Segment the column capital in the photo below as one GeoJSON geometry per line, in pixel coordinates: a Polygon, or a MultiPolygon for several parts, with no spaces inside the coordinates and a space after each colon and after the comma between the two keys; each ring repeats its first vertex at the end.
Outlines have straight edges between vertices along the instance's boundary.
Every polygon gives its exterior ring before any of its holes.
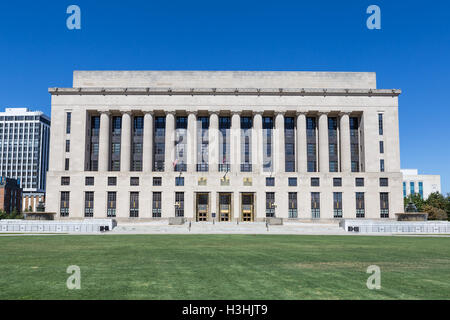
{"type": "Polygon", "coordinates": [[[286,113],[287,112],[283,111],[276,110],[273,112],[275,116],[282,115],[284,116],[286,113]]]}
{"type": "Polygon", "coordinates": [[[316,113],[320,116],[325,115],[327,115],[331,112],[329,110],[325,110],[323,111],[319,111],[316,113]]]}
{"type": "Polygon", "coordinates": [[[171,115],[175,116],[176,115],[176,111],[165,111],[165,115],[171,115]]]}
{"type": "Polygon", "coordinates": [[[102,114],[110,115],[112,113],[108,110],[98,110],[99,113],[102,114]]]}
{"type": "Polygon", "coordinates": [[[198,110],[194,110],[190,111],[187,111],[188,116],[191,115],[198,116],[198,112],[199,114],[198,110]]]}
{"type": "Polygon", "coordinates": [[[212,111],[210,111],[208,112],[210,116],[213,115],[217,115],[218,116],[220,112],[221,111],[214,110],[212,111]]]}
{"type": "Polygon", "coordinates": [[[120,114],[125,115],[126,114],[131,116],[132,115],[132,111],[130,110],[125,110],[120,112],[122,113],[120,114]]]}
{"type": "Polygon", "coordinates": [[[143,110],[142,111],[144,114],[145,115],[149,114],[147,115],[153,115],[154,112],[149,110],[143,110]]]}
{"type": "Polygon", "coordinates": [[[259,111],[254,111],[252,112],[253,116],[257,115],[261,115],[262,116],[264,112],[265,111],[263,111],[257,110],[259,111]]]}
{"type": "Polygon", "coordinates": [[[341,111],[340,113],[339,111],[339,116],[341,116],[341,117],[345,115],[349,116],[351,113],[350,111],[341,111]]]}
{"type": "Polygon", "coordinates": [[[304,115],[305,117],[307,113],[307,111],[297,111],[295,112],[296,116],[304,115]]]}
{"type": "Polygon", "coordinates": [[[230,110],[231,116],[236,115],[240,116],[241,115],[241,111],[233,111],[235,110],[231,111],[230,110]]]}

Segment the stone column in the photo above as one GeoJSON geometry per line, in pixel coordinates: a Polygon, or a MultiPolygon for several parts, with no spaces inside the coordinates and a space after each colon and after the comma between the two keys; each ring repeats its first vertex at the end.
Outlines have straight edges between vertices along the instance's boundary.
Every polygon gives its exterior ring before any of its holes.
{"type": "Polygon", "coordinates": [[[173,172],[174,170],[173,164],[174,158],[174,150],[175,144],[174,140],[175,130],[175,112],[167,112],[166,116],[165,131],[165,151],[164,172],[173,172]]]}
{"type": "Polygon", "coordinates": [[[123,112],[122,117],[121,141],[121,160],[120,167],[122,172],[126,172],[130,171],[131,151],[131,112],[123,112]]]}
{"type": "Polygon", "coordinates": [[[144,116],[144,121],[143,144],[143,171],[148,173],[152,171],[153,163],[153,116],[151,112],[146,112],[144,116]]]}
{"type": "Polygon", "coordinates": [[[219,217],[219,214],[217,208],[217,195],[216,191],[211,191],[210,194],[210,215],[209,217],[212,222],[212,213],[215,213],[215,221],[218,221],[219,217]]]}
{"type": "Polygon", "coordinates": [[[110,148],[109,144],[110,136],[110,119],[108,111],[102,111],[100,117],[100,121],[99,144],[99,155],[98,159],[99,161],[98,166],[98,170],[103,172],[108,171],[109,165],[109,158],[110,148]]]}
{"type": "Polygon", "coordinates": [[[306,115],[303,113],[299,113],[297,117],[297,168],[297,172],[302,173],[307,173],[307,153],[306,130],[306,115]]]}
{"type": "Polygon", "coordinates": [[[254,112],[252,131],[252,144],[251,142],[252,150],[252,171],[256,173],[262,172],[263,146],[262,147],[263,142],[262,137],[263,132],[262,131],[262,112],[254,112]]]}
{"type": "Polygon", "coordinates": [[[209,138],[208,151],[209,161],[208,159],[209,167],[209,172],[218,172],[219,148],[219,134],[218,113],[213,111],[210,115],[209,132],[209,138]]]}
{"type": "Polygon", "coordinates": [[[282,113],[276,113],[275,122],[274,143],[272,144],[273,148],[272,153],[272,163],[274,172],[281,172],[279,173],[285,172],[285,138],[284,127],[285,129],[284,114],[282,113]]]}
{"type": "Polygon", "coordinates": [[[241,157],[240,146],[240,135],[241,131],[240,128],[240,114],[236,112],[232,114],[231,123],[230,147],[230,156],[231,172],[236,173],[240,172],[241,157]]]}
{"type": "Polygon", "coordinates": [[[196,139],[197,131],[197,118],[195,113],[189,113],[188,116],[188,124],[187,135],[188,143],[187,150],[188,154],[187,163],[187,168],[188,172],[196,172],[196,167],[197,159],[196,161],[197,147],[197,143],[196,139]]]}
{"type": "Polygon", "coordinates": [[[329,154],[328,149],[329,151],[328,130],[328,121],[327,112],[320,112],[319,115],[319,172],[324,173],[329,172],[329,154]]]}
{"type": "Polygon", "coordinates": [[[351,172],[351,157],[350,138],[349,115],[349,113],[341,113],[340,122],[340,139],[341,159],[340,157],[341,163],[341,172],[351,172]]]}

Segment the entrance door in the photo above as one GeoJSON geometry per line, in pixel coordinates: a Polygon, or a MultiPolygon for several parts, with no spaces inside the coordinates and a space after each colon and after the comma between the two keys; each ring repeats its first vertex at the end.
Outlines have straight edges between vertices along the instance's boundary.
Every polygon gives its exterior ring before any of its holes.
{"type": "Polygon", "coordinates": [[[231,215],[231,193],[220,193],[219,196],[219,221],[230,221],[231,215]]]}
{"type": "Polygon", "coordinates": [[[250,222],[254,220],[254,194],[252,193],[243,193],[242,196],[241,210],[242,214],[242,221],[246,221],[250,222]]]}
{"type": "Polygon", "coordinates": [[[208,219],[208,204],[209,200],[208,193],[197,193],[196,198],[196,221],[207,221],[208,219]]]}

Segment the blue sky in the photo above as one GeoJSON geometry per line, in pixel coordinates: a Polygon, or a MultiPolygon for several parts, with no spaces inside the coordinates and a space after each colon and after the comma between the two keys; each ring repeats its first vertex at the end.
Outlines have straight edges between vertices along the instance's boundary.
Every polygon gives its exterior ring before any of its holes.
{"type": "Polygon", "coordinates": [[[48,87],[71,87],[73,70],[283,70],[316,71],[377,71],[378,88],[399,88],[403,90],[399,105],[401,161],[402,168],[418,168],[421,173],[442,175],[442,192],[450,192],[450,149],[447,132],[450,114],[448,91],[450,80],[450,4],[445,1],[420,2],[410,1],[366,1],[362,0],[332,1],[246,1],[242,0],[214,1],[139,1],[135,0],[121,1],[68,1],[2,1],[0,5],[0,108],[25,106],[42,110],[50,115],[50,96],[47,91],[48,87]],[[366,25],[366,7],[376,3],[381,9],[381,30],[367,30],[366,25]],[[66,25],[66,8],[74,3],[81,8],[81,30],[67,30],[66,25]]]}

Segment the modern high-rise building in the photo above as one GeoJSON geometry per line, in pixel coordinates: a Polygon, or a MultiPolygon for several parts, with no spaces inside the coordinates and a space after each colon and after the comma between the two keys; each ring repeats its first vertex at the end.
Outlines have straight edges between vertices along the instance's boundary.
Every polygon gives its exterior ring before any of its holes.
{"type": "Polygon", "coordinates": [[[412,194],[419,194],[423,199],[427,199],[430,194],[436,192],[441,193],[441,182],[440,175],[435,175],[419,174],[417,169],[402,169],[401,171],[403,175],[403,197],[407,197],[412,194]]]}
{"type": "Polygon", "coordinates": [[[45,199],[46,183],[46,171],[48,170],[49,150],[50,128],[50,120],[43,112],[37,111],[31,111],[26,108],[6,108],[4,112],[0,112],[0,176],[4,176],[9,178],[18,179],[22,192],[22,211],[31,208],[34,210],[37,204],[45,199]]]}
{"type": "Polygon", "coordinates": [[[48,179],[47,210],[56,212],[58,218],[113,217],[120,219],[152,219],[183,217],[196,221],[261,221],[268,217],[305,220],[353,218],[394,219],[396,213],[403,212],[402,183],[400,164],[398,116],[398,89],[377,89],[375,73],[329,72],[143,71],[74,71],[73,88],[51,88],[53,122],[48,179]]]}

